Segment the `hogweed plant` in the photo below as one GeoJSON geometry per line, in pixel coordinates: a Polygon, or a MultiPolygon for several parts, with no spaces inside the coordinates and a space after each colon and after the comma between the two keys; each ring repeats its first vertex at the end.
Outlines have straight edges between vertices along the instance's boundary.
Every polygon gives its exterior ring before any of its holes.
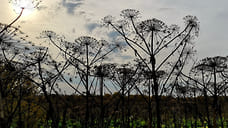
{"type": "MultiPolygon", "coordinates": [[[[36,87],[32,84],[33,78],[35,79],[36,74],[34,74],[35,66],[38,63],[34,60],[37,54],[33,54],[36,52],[41,49],[38,47],[31,43],[33,42],[25,41],[28,36],[23,33],[20,29],[15,27],[9,26],[6,30],[1,32],[0,35],[0,65],[1,69],[0,72],[1,76],[0,83],[0,113],[1,127],[7,127],[11,125],[13,123],[12,120],[19,117],[19,122],[18,126],[23,127],[21,122],[22,120],[21,116],[23,115],[21,105],[24,98],[27,93],[23,89],[27,88],[27,89],[35,87],[36,89],[37,85],[36,87]],[[12,106],[10,111],[7,112],[9,113],[4,113],[4,110],[6,110],[9,104],[17,104],[16,106],[12,106]],[[7,99],[11,96],[12,99],[7,99]],[[12,95],[17,95],[16,97],[12,95]],[[15,90],[16,92],[13,91],[15,90]],[[21,92],[24,91],[23,93],[21,92]]],[[[2,24],[0,24],[0,28],[4,29],[6,25],[2,24]]]]}
{"type": "MultiPolygon", "coordinates": [[[[74,42],[66,41],[66,40],[63,36],[59,36],[59,35],[51,31],[45,31],[41,33],[41,38],[45,38],[52,44],[57,48],[58,48],[63,58],[66,62],[70,64],[72,69],[68,68],[70,71],[74,70],[74,74],[68,75],[70,76],[74,76],[79,77],[79,81],[70,79],[71,82],[67,82],[75,91],[80,93],[81,95],[82,90],[78,90],[80,85],[80,88],[84,87],[86,100],[86,114],[84,122],[84,126],[87,127],[92,123],[91,119],[89,118],[91,115],[89,105],[89,98],[91,94],[93,88],[94,82],[93,84],[96,75],[94,69],[93,71],[94,67],[101,65],[108,56],[109,55],[116,50],[118,50],[121,46],[122,45],[115,44],[111,44],[104,40],[98,40],[92,37],[88,36],[82,36],[77,38],[74,42]],[[78,81],[77,82],[77,87],[75,87],[70,83],[78,81]]],[[[69,74],[73,72],[68,73],[69,74]]]]}
{"type": "MultiPolygon", "coordinates": [[[[140,18],[140,12],[136,10],[132,9],[127,9],[122,11],[121,12],[121,17],[120,21],[125,21],[125,24],[119,24],[119,22],[114,20],[116,19],[111,16],[107,16],[103,18],[103,22],[105,26],[113,28],[113,31],[117,32],[122,38],[129,47],[135,54],[135,57],[140,59],[145,66],[146,64],[146,69],[151,72],[150,79],[150,84],[151,88],[154,92],[156,103],[156,113],[157,127],[161,128],[160,97],[163,86],[166,86],[167,89],[169,84],[168,82],[171,81],[171,77],[174,72],[174,69],[179,62],[181,57],[183,57],[184,51],[188,46],[191,46],[191,42],[194,38],[198,36],[199,32],[199,23],[198,19],[194,16],[188,16],[184,17],[185,26],[182,31],[178,25],[172,25],[168,26],[162,21],[158,19],[154,18],[141,21],[140,18]],[[168,75],[164,78],[166,82],[159,85],[158,78],[156,72],[160,70],[165,70],[168,75]],[[174,63],[174,66],[169,69],[165,68],[168,62],[174,63]]],[[[149,127],[152,127],[152,118],[153,117],[149,116],[149,127]]]]}
{"type": "Polygon", "coordinates": [[[191,73],[189,76],[182,73],[183,75],[184,76],[188,78],[192,81],[198,85],[196,87],[202,91],[204,98],[205,107],[206,113],[206,119],[205,119],[208,124],[208,127],[212,128],[212,126],[217,126],[219,125],[217,121],[218,118],[220,118],[222,127],[224,126],[223,117],[222,119],[220,104],[219,99],[218,97],[224,94],[228,87],[227,88],[227,83],[226,76],[223,74],[226,74],[227,70],[227,57],[217,56],[213,57],[208,57],[201,60],[197,62],[194,66],[191,71],[191,73]],[[208,98],[210,96],[214,97],[213,98],[212,109],[213,107],[213,123],[210,117],[210,106],[208,98]]]}

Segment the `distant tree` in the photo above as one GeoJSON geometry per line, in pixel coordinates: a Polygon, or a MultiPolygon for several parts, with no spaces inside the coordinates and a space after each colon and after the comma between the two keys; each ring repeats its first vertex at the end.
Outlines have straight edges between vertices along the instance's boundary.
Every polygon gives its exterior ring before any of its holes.
{"type": "MultiPolygon", "coordinates": [[[[161,123],[160,96],[162,93],[163,88],[168,88],[171,77],[177,65],[180,64],[180,61],[184,54],[184,50],[189,46],[191,47],[191,40],[198,36],[199,30],[199,24],[198,19],[194,16],[188,16],[184,17],[185,22],[186,26],[182,31],[179,31],[179,27],[176,25],[167,26],[164,22],[155,18],[145,20],[141,21],[139,19],[139,11],[132,9],[126,9],[121,12],[122,19],[116,22],[112,16],[106,16],[103,20],[105,25],[113,28],[130,48],[134,53],[136,58],[139,58],[146,67],[146,68],[150,73],[150,82],[151,81],[149,85],[153,90],[156,102],[156,113],[157,127],[161,128],[161,123]],[[160,70],[165,70],[165,65],[170,61],[175,64],[170,68],[171,70],[166,69],[166,73],[168,74],[163,83],[158,83],[158,77],[156,72],[160,70]]],[[[151,128],[152,126],[152,118],[153,117],[149,116],[149,126],[151,128]]],[[[149,109],[149,115],[152,114],[149,109]]]]}

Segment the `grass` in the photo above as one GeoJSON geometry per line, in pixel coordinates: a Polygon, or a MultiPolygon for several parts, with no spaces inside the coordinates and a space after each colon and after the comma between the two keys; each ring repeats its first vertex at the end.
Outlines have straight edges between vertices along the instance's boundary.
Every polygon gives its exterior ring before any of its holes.
{"type": "MultiPolygon", "coordinates": [[[[133,128],[146,128],[148,126],[146,121],[141,119],[136,119],[138,120],[131,120],[130,123],[130,127],[133,128]]],[[[66,127],[69,128],[82,128],[82,125],[80,121],[74,120],[67,120],[66,123],[66,127]]],[[[178,120],[178,124],[180,128],[184,128],[185,123],[186,125],[186,127],[191,128],[191,126],[194,126],[194,120],[186,120],[188,121],[182,120],[178,120]]],[[[111,120],[109,127],[110,128],[120,128],[121,124],[121,120],[119,119],[115,120],[117,121],[111,120]]],[[[38,128],[51,128],[51,124],[52,122],[50,119],[47,124],[45,124],[41,122],[38,123],[38,128]]],[[[162,124],[162,128],[175,128],[175,126],[171,119],[170,121],[165,124],[162,124]]],[[[201,120],[197,120],[197,128],[204,128],[202,122],[199,121],[201,120]]],[[[10,128],[15,128],[17,127],[17,123],[13,122],[10,128]]],[[[224,121],[224,127],[226,127],[228,126],[228,122],[224,121]]],[[[59,127],[61,128],[63,124],[61,123],[63,122],[59,122],[59,127]]],[[[206,126],[206,128],[208,128],[208,126],[206,122],[204,122],[204,126],[206,126]]],[[[219,119],[218,123],[221,124],[221,122],[219,119]]],[[[156,125],[157,124],[153,124],[154,126],[152,127],[156,127],[156,125]]],[[[96,124],[97,124],[97,122],[93,122],[96,124]]],[[[106,120],[105,123],[107,123],[106,120]]],[[[221,126],[218,127],[221,128],[221,126]]]]}

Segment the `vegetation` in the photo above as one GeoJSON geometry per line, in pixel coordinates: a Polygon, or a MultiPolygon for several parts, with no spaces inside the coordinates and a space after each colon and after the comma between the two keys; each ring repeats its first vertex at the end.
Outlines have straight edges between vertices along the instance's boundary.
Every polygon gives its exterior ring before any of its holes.
{"type": "MultiPolygon", "coordinates": [[[[61,128],[71,127],[84,128],[142,128],[146,127],[150,128],[155,127],[160,128],[177,127],[206,127],[210,128],[215,127],[227,127],[228,107],[227,87],[228,77],[227,66],[228,58],[220,56],[212,57],[207,57],[197,62],[193,56],[195,53],[193,40],[199,36],[199,20],[194,16],[188,16],[184,17],[185,26],[182,30],[176,25],[167,25],[162,21],[155,18],[140,21],[140,12],[133,9],[127,9],[122,11],[120,21],[111,16],[107,16],[103,18],[103,26],[113,28],[108,32],[113,32],[117,34],[116,41],[97,40],[96,38],[88,36],[83,36],[76,38],[74,42],[67,41],[65,37],[48,30],[42,32],[40,38],[54,46],[61,56],[54,60],[47,47],[37,46],[31,42],[26,41],[27,36],[16,27],[12,26],[21,16],[25,8],[23,6],[21,12],[14,21],[9,24],[0,24],[0,127],[5,128],[15,127],[24,128],[40,128],[44,127],[61,128]],[[127,63],[116,63],[110,62],[114,55],[124,53],[124,51],[133,53],[132,59],[127,63]],[[70,87],[75,93],[71,95],[62,92],[62,86],[70,87]]],[[[38,3],[33,7],[38,7],[38,3]]],[[[36,0],[34,2],[41,2],[36,0]]]]}

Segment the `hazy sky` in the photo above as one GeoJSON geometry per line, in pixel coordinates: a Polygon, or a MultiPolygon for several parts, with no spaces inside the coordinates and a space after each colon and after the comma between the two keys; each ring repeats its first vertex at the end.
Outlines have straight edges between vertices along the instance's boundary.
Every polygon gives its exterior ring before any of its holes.
{"type": "MultiPolygon", "coordinates": [[[[52,30],[57,33],[65,35],[69,40],[73,40],[79,36],[83,35],[87,35],[94,36],[99,39],[100,38],[104,38],[100,32],[99,34],[99,24],[104,16],[108,15],[112,15],[118,17],[121,10],[125,9],[130,8],[136,9],[140,11],[143,19],[150,18],[157,18],[162,20],[169,25],[174,24],[183,25],[183,21],[182,18],[187,15],[193,15],[197,16],[200,22],[200,34],[199,38],[195,41],[195,45],[198,52],[197,55],[199,59],[208,56],[214,56],[219,55],[228,56],[228,38],[227,34],[228,26],[227,24],[228,20],[228,7],[227,9],[228,1],[226,0],[43,0],[41,4],[39,9],[32,14],[28,16],[24,16],[14,25],[20,25],[22,30],[26,33],[32,38],[39,36],[39,33],[44,30],[52,30]]],[[[0,23],[8,23],[13,20],[16,15],[13,10],[8,0],[1,0],[0,5],[0,23]]]]}

